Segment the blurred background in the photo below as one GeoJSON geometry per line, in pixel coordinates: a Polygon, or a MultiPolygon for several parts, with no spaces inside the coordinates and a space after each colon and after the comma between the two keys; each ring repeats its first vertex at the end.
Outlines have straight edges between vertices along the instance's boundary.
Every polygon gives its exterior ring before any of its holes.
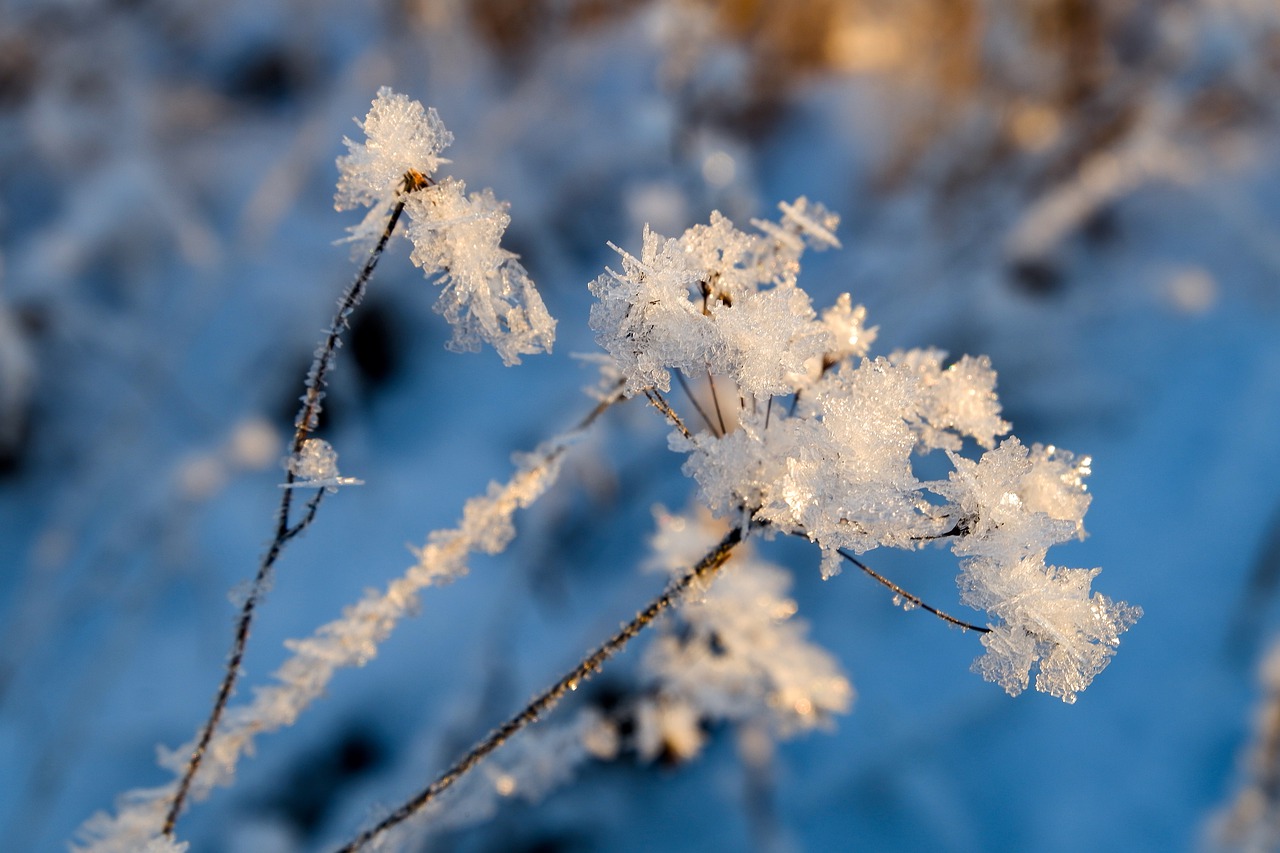
{"type": "MultiPolygon", "coordinates": [[[[589,410],[588,282],[616,258],[605,242],[636,250],[644,223],[672,236],[718,209],[741,224],[803,194],[842,214],[842,250],[809,258],[800,281],[821,307],[848,290],[881,329],[876,351],[927,345],[992,357],[1015,434],[1093,456],[1091,537],[1049,554],[1053,564],[1105,568],[1094,588],[1146,609],[1109,667],[1073,707],[1036,693],[1013,699],[968,671],[979,641],[919,612],[903,613],[875,583],[853,572],[821,582],[816,552],[796,542],[765,546],[765,556],[792,568],[800,615],[846,668],[860,695],[833,730],[778,745],[763,776],[747,768],[733,730],[712,729],[706,753],[690,763],[593,763],[535,805],[512,800],[488,822],[435,835],[431,849],[466,851],[1095,850],[1280,849],[1280,733],[1258,669],[1280,625],[1280,5],[1264,0],[371,0],[361,2],[9,0],[0,10],[0,764],[0,837],[6,850],[63,850],[79,824],[127,789],[165,783],[154,749],[186,742],[205,717],[230,644],[233,588],[250,578],[271,529],[286,435],[314,345],[354,267],[339,239],[355,218],[333,212],[334,159],[381,84],[435,107],[456,137],[448,172],[512,202],[509,237],[560,323],[556,352],[505,370],[494,353],[449,354],[433,291],[399,245],[383,261],[339,363],[322,432],[365,486],[327,499],[313,528],[287,552],[250,644],[242,697],[284,659],[283,639],[304,636],[413,562],[405,546],[455,522],[465,499],[510,474],[510,452],[530,449],[589,410]]],[[[642,571],[656,503],[682,510],[691,492],[658,418],[635,403],[614,412],[572,458],[558,487],[516,521],[522,533],[504,557],[476,559],[468,579],[432,592],[368,667],[339,674],[324,701],[242,763],[236,786],[192,807],[178,828],[196,852],[326,850],[422,784],[653,596],[661,580],[642,571]]],[[[949,553],[870,554],[870,563],[934,605],[960,613],[949,553]]],[[[573,701],[605,705],[627,688],[634,651],[573,701]]]]}

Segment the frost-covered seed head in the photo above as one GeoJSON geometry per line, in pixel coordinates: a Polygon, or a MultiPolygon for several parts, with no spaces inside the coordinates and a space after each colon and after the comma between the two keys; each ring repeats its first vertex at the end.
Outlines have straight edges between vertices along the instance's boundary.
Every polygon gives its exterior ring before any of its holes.
{"type": "Polygon", "coordinates": [[[380,206],[393,196],[410,173],[424,180],[432,175],[444,160],[438,154],[454,140],[434,109],[426,109],[417,101],[384,87],[379,90],[365,119],[357,122],[366,137],[363,143],[344,138],[349,153],[337,160],[340,174],[334,205],[340,210],[363,206],[380,206]]]}

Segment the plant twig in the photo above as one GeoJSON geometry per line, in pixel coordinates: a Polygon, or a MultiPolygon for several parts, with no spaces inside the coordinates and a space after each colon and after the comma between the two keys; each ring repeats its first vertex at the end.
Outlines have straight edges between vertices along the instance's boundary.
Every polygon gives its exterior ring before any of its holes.
{"type": "Polygon", "coordinates": [[[667,417],[686,439],[692,440],[692,434],[679,416],[656,388],[649,387],[643,390],[646,396],[654,407],[667,417]]]}
{"type": "Polygon", "coordinates": [[[400,806],[376,825],[362,832],[336,852],[354,853],[385,832],[414,816],[518,732],[552,709],[569,692],[601,670],[606,661],[625,648],[628,642],[665,611],[677,603],[691,587],[714,577],[730,556],[734,547],[743,540],[744,531],[735,527],[686,574],[669,584],[663,592],[621,629],[554,684],[540,694],[522,710],[482,739],[464,756],[427,787],[400,806]]]}
{"type": "Polygon", "coordinates": [[[727,434],[727,430],[719,402],[715,384],[715,379],[709,367],[707,369],[707,377],[710,385],[710,389],[714,407],[720,429],[719,435],[723,436],[727,434]]]}
{"type": "Polygon", "coordinates": [[[981,633],[990,633],[989,628],[968,623],[963,621],[929,605],[917,596],[907,591],[877,572],[855,557],[843,550],[837,550],[840,555],[874,579],[911,603],[947,622],[964,630],[970,630],[981,633]]]}
{"type": "Polygon", "coordinates": [[[708,428],[714,433],[715,429],[706,412],[692,392],[682,371],[677,370],[673,373],[685,394],[708,428]]]}
{"type": "MultiPolygon", "coordinates": [[[[188,760],[166,814],[162,830],[163,836],[172,837],[177,820],[186,802],[195,776],[201,765],[216,728],[226,709],[237,682],[256,610],[268,586],[273,567],[288,542],[302,532],[314,519],[325,490],[321,488],[308,503],[303,517],[294,525],[290,521],[293,488],[284,488],[277,514],[275,535],[262,558],[237,621],[231,653],[211,710],[188,760]]],[[[295,422],[295,431],[290,447],[291,454],[297,454],[318,424],[327,382],[344,331],[348,329],[350,316],[363,297],[376,266],[403,212],[404,200],[402,196],[393,205],[385,228],[356,277],[344,293],[324,339],[316,351],[316,357],[306,379],[302,405],[295,422]]],[[[402,189],[406,192],[426,186],[426,180],[420,173],[406,173],[402,189]]],[[[296,476],[290,468],[286,473],[286,487],[296,482],[296,476]]]]}

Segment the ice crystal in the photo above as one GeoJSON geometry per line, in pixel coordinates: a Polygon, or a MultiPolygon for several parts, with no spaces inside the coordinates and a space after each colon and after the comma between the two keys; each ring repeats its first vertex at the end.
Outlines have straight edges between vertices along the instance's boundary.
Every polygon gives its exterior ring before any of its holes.
{"type": "Polygon", "coordinates": [[[795,286],[796,263],[804,243],[779,242],[741,232],[717,212],[708,225],[693,227],[678,240],[666,239],[646,228],[639,259],[621,250],[622,272],[610,270],[589,286],[598,300],[591,313],[591,325],[600,344],[614,357],[627,380],[629,394],[651,387],[669,391],[671,369],[700,376],[708,370],[733,379],[741,391],[759,398],[791,392],[795,376],[807,373],[807,363],[831,349],[831,334],[816,318],[807,293],[795,286]]]}
{"type": "Polygon", "coordinates": [[[498,200],[490,189],[468,194],[463,180],[433,177],[443,159],[438,155],[453,139],[436,112],[385,87],[380,89],[364,122],[358,122],[367,137],[363,143],[345,140],[350,152],[337,160],[340,176],[335,200],[339,210],[363,205],[371,208],[363,223],[351,229],[351,239],[367,245],[384,232],[395,200],[402,200],[407,234],[414,247],[410,259],[443,286],[435,307],[453,326],[452,350],[476,351],[482,342],[492,345],[507,365],[519,363],[521,355],[551,351],[556,325],[528,274],[515,254],[502,248],[501,241],[510,219],[507,204],[498,200]]]}
{"type": "Polygon", "coordinates": [[[429,274],[438,273],[443,286],[436,308],[453,326],[452,350],[475,351],[483,341],[492,344],[507,365],[519,363],[519,355],[550,351],[554,338],[555,322],[546,309],[539,294],[515,255],[499,245],[509,221],[508,204],[498,201],[490,189],[467,195],[464,182],[450,178],[409,196],[405,208],[410,220],[407,233],[414,247],[410,259],[429,274]]]}
{"type": "Polygon", "coordinates": [[[282,488],[324,488],[331,492],[336,492],[340,486],[351,485],[362,485],[363,481],[353,478],[341,476],[337,466],[337,453],[328,442],[322,439],[311,438],[305,440],[298,452],[285,460],[285,468],[296,478],[289,482],[280,484],[282,488]]]}
{"type": "MultiPolygon", "coordinates": [[[[805,247],[837,247],[835,216],[801,198],[781,207],[779,222],[755,221],[761,235],[746,235],[719,213],[673,240],[645,231],[639,258],[623,252],[622,272],[611,271],[593,282],[592,328],[626,380],[628,393],[669,390],[672,370],[691,377],[712,377],[736,386],[729,415],[672,432],[671,448],[687,454],[683,470],[696,480],[703,503],[720,517],[761,530],[801,535],[820,546],[824,578],[838,573],[842,551],[862,552],[879,547],[915,548],[946,541],[962,560],[962,600],[994,618],[977,671],[1015,694],[1026,687],[1037,665],[1036,688],[1070,702],[1109,661],[1122,634],[1142,611],[1088,590],[1096,571],[1045,566],[1045,554],[1051,546],[1083,535],[1090,461],[1052,447],[1026,446],[1006,433],[991,363],[985,356],[963,356],[950,364],[941,349],[897,350],[887,358],[866,358],[878,330],[866,326],[866,311],[845,295],[819,316],[796,281],[805,247]],[[953,467],[945,480],[923,482],[916,477],[918,458],[943,451],[953,467]],[[976,460],[964,454],[975,445],[985,450],[976,460]],[[792,400],[780,406],[769,398],[787,395],[792,400]]],[[[687,671],[702,672],[703,660],[684,661],[687,671]]]]}
{"type": "Polygon", "coordinates": [[[340,175],[334,205],[340,210],[362,207],[386,205],[394,195],[408,173],[415,172],[424,177],[432,175],[444,160],[438,155],[454,140],[436,111],[386,87],[381,87],[365,119],[357,122],[366,139],[361,142],[343,138],[349,153],[338,159],[340,175]]]}

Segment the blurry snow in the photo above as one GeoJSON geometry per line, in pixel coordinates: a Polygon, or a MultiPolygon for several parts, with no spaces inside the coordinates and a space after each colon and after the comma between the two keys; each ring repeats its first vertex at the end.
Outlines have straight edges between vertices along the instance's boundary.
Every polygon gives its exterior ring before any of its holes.
{"type": "MultiPolygon", "coordinates": [[[[858,683],[859,705],[834,728],[778,746],[768,809],[758,808],[730,736],[712,729],[699,759],[676,768],[593,763],[534,807],[504,800],[491,821],[451,837],[459,849],[751,850],[754,819],[776,820],[799,849],[1170,850],[1193,848],[1245,780],[1259,657],[1277,628],[1280,442],[1280,130],[1277,126],[1276,7],[1267,1],[1097,4],[1075,39],[1028,29],[1014,2],[982,4],[987,27],[970,40],[972,3],[827,4],[839,20],[770,18],[823,3],[772,4],[754,23],[695,3],[469,2],[296,6],[274,3],[70,4],[39,0],[10,7],[0,25],[0,425],[0,557],[0,837],[15,850],[62,850],[79,824],[122,791],[163,781],[154,748],[186,742],[203,718],[231,641],[226,591],[250,575],[272,524],[278,458],[315,339],[354,268],[335,241],[351,221],[332,212],[333,160],[380,85],[439,109],[455,136],[449,171],[511,203],[504,247],[519,255],[559,323],[559,352],[504,371],[497,355],[454,356],[405,250],[384,257],[331,386],[324,434],[370,485],[327,499],[313,528],[289,549],[251,640],[244,691],[263,683],[287,655],[284,639],[305,636],[402,570],[405,544],[455,521],[465,500],[511,472],[509,456],[565,429],[592,405],[578,390],[594,380],[568,354],[593,350],[586,285],[617,259],[607,240],[635,253],[642,224],[673,234],[720,209],[736,221],[776,216],[774,204],[804,195],[844,214],[835,249],[806,260],[806,286],[821,307],[848,291],[878,327],[877,352],[926,347],[990,355],[1007,419],[1028,445],[1052,441],[1091,457],[1089,539],[1062,546],[1071,565],[1103,566],[1107,593],[1146,610],[1108,669],[1072,707],[1035,694],[1012,699],[967,671],[980,642],[916,610],[903,614],[884,589],[851,572],[823,584],[803,543],[766,546],[765,557],[792,570],[798,614],[858,683]],[[265,457],[239,443],[244,423],[267,423],[279,436],[265,457]]],[[[178,826],[191,850],[327,850],[427,779],[656,593],[655,578],[639,573],[653,502],[681,505],[689,493],[657,417],[630,403],[566,461],[560,486],[515,522],[521,533],[505,556],[430,594],[369,667],[341,675],[296,726],[262,739],[231,790],[194,805],[178,826]]],[[[959,612],[950,553],[868,554],[868,562],[932,604],[959,612]]],[[[603,706],[640,648],[574,698],[603,706]]]]}

